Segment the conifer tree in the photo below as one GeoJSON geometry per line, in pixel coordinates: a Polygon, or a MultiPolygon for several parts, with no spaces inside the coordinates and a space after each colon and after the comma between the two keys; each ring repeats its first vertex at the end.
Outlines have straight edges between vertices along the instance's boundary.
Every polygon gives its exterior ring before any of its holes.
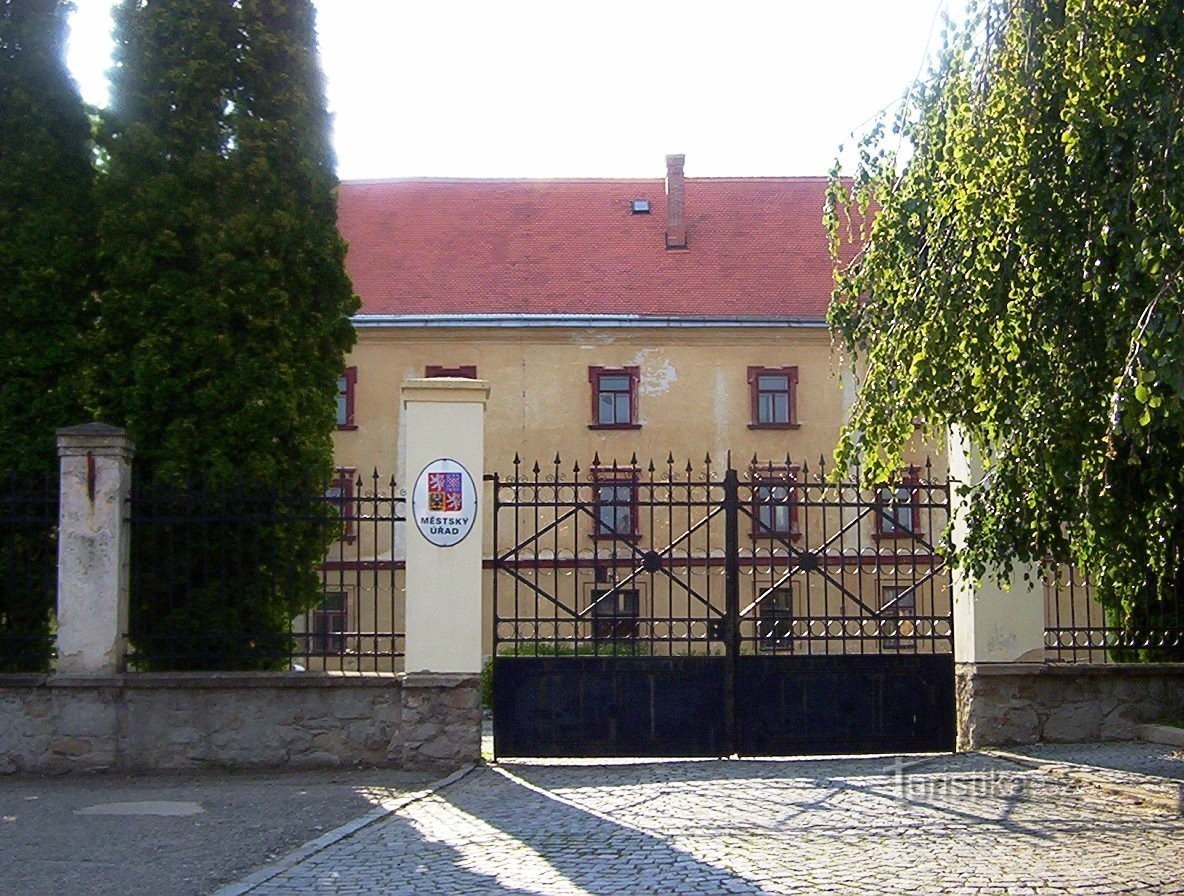
{"type": "MultiPolygon", "coordinates": [[[[106,285],[101,298],[101,343],[106,355],[98,389],[103,417],[126,425],[137,444],[138,483],[258,497],[262,509],[269,497],[322,492],[331,472],[336,379],[353,336],[348,317],[356,305],[344,266],[344,246],[336,227],[334,166],[322,80],[316,61],[314,14],[309,0],[173,0],[163,3],[123,0],[117,11],[112,103],[102,141],[106,156],[100,242],[106,285]]],[[[203,530],[199,539],[166,557],[144,557],[148,532],[133,530],[132,639],[143,665],[260,668],[283,660],[289,623],[317,594],[315,567],[325,550],[327,529],[312,522],[259,523],[251,528],[203,530]],[[166,658],[185,636],[201,638],[203,655],[186,661],[166,658]],[[164,596],[179,585],[184,593],[181,605],[164,596]]],[[[229,504],[205,508],[216,516],[229,504]]]]}
{"type": "MultiPolygon", "coordinates": [[[[84,368],[88,294],[92,289],[94,227],[90,127],[83,104],[64,64],[67,5],[59,0],[0,0],[0,211],[0,489],[52,487],[55,463],[54,428],[82,422],[81,379],[84,368]]],[[[10,523],[0,527],[0,667],[0,671],[41,667],[48,660],[49,615],[54,603],[53,544],[49,529],[10,523]]]]}

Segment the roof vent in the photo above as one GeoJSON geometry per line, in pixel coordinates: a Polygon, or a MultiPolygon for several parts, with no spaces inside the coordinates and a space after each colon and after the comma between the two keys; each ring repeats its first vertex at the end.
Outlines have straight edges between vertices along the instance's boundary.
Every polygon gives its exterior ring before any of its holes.
{"type": "Polygon", "coordinates": [[[631,202],[631,210],[632,214],[650,214],[650,201],[647,199],[633,199],[631,202]]]}

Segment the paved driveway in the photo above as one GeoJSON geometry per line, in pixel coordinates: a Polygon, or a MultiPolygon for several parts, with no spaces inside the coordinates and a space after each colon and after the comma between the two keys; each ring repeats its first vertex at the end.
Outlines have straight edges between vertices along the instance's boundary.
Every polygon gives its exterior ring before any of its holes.
{"type": "Polygon", "coordinates": [[[1184,893],[1184,819],[1174,811],[1147,805],[999,757],[964,755],[934,758],[911,766],[889,759],[587,764],[508,764],[480,768],[248,890],[254,896],[317,894],[643,894],[955,893],[959,894],[1184,893]]]}

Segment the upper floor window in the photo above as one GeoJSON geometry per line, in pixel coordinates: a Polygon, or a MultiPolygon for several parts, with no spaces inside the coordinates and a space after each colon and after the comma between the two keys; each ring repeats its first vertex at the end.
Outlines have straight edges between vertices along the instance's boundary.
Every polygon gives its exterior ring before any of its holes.
{"type": "Polygon", "coordinates": [[[337,379],[337,390],[336,423],[338,429],[348,430],[357,428],[355,421],[355,398],[357,378],[357,368],[352,366],[347,368],[337,379]]]}
{"type": "Polygon", "coordinates": [[[796,388],[798,376],[797,367],[768,368],[764,367],[748,367],[748,381],[750,385],[751,417],[750,428],[792,428],[797,426],[796,388]]]}
{"type": "Polygon", "coordinates": [[[477,377],[477,369],[475,365],[463,365],[455,367],[449,367],[438,365],[426,365],[425,370],[425,378],[444,378],[442,377],[476,379],[477,377]]]}
{"type": "Polygon", "coordinates": [[[589,374],[592,396],[592,417],[591,428],[640,428],[637,419],[637,388],[639,377],[639,367],[608,368],[604,367],[589,367],[589,374]]]}

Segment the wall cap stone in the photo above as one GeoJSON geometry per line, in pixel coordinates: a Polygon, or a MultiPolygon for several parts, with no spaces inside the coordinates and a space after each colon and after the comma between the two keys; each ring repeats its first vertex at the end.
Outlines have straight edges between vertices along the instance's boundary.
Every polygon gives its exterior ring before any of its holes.
{"type": "Polygon", "coordinates": [[[44,673],[0,673],[0,688],[38,687],[45,685],[50,676],[44,673]]]}
{"type": "Polygon", "coordinates": [[[404,380],[401,385],[402,400],[404,409],[409,402],[430,402],[475,403],[484,405],[488,400],[491,388],[489,381],[457,378],[420,378],[404,380]]]}
{"type": "Polygon", "coordinates": [[[401,686],[400,673],[367,672],[363,673],[317,672],[133,672],[114,675],[92,675],[69,673],[47,675],[39,673],[0,674],[0,688],[13,687],[100,688],[130,689],[226,689],[274,688],[289,689],[314,688],[397,688],[401,686]]]}
{"type": "Polygon", "coordinates": [[[72,673],[60,673],[47,676],[46,685],[50,687],[65,688],[120,688],[123,683],[123,675],[72,673]]]}
{"type": "Polygon", "coordinates": [[[59,428],[56,432],[57,445],[59,457],[81,456],[89,452],[97,456],[108,456],[120,458],[130,461],[135,452],[134,443],[125,430],[102,423],[95,422],[76,426],[59,428]]]}
{"type": "Polygon", "coordinates": [[[955,663],[955,670],[957,675],[983,678],[990,677],[1054,676],[1071,677],[1144,677],[1168,675],[1178,675],[1184,678],[1184,663],[1163,663],[1149,664],[1127,663],[1091,664],[1085,663],[955,663]]]}
{"type": "Polygon", "coordinates": [[[404,688],[454,688],[479,685],[479,676],[471,673],[451,673],[416,672],[412,673],[400,673],[404,688]]]}

